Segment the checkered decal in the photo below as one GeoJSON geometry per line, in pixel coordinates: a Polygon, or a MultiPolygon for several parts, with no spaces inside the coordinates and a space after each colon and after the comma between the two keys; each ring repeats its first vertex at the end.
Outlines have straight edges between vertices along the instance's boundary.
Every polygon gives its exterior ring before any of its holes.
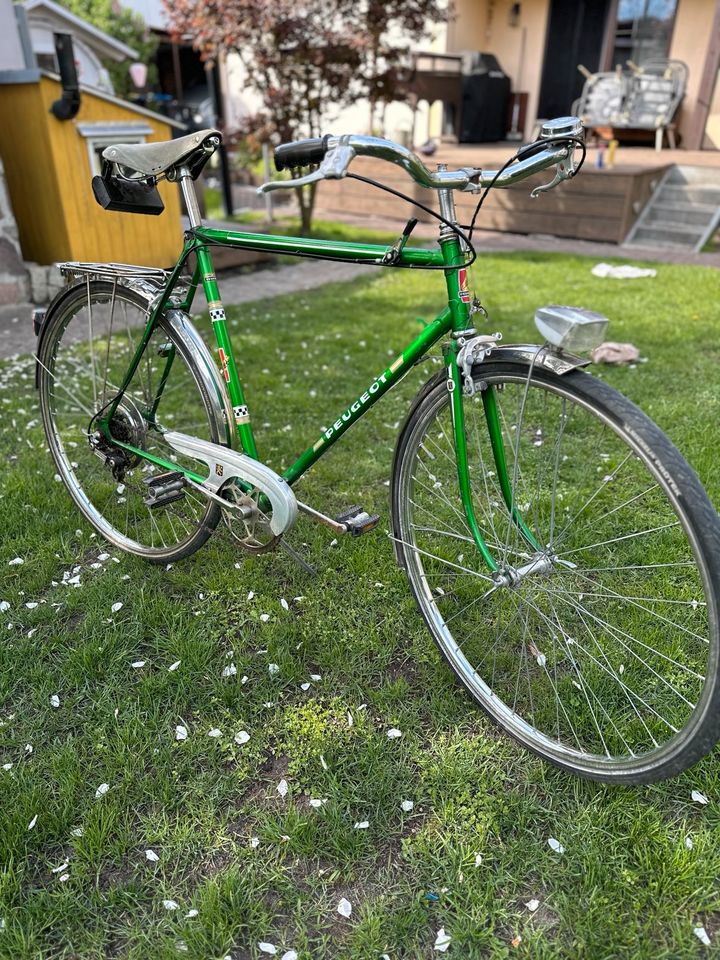
{"type": "Polygon", "coordinates": [[[234,415],[237,422],[248,419],[249,417],[248,409],[247,405],[239,405],[233,407],[234,415]]]}
{"type": "Polygon", "coordinates": [[[210,312],[210,317],[213,322],[227,319],[225,313],[223,306],[218,308],[211,308],[209,312],[210,312]]]}

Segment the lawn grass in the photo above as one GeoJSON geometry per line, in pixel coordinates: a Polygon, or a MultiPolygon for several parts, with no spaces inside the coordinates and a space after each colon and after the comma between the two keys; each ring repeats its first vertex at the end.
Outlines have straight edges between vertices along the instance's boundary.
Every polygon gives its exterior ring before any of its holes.
{"type": "MultiPolygon", "coordinates": [[[[429,958],[440,927],[453,937],[448,956],[460,958],[686,958],[716,955],[692,933],[702,923],[711,937],[720,926],[720,770],[715,755],[671,782],[632,790],[579,781],[529,756],[493,727],[454,682],[423,627],[383,533],[333,544],[330,533],[301,518],[289,541],[320,572],[313,578],[283,552],[247,559],[222,537],[171,570],[159,569],[106,548],[74,510],[45,450],[29,358],[0,363],[0,524],[0,600],[9,604],[0,619],[0,958],[258,958],[262,941],[306,959],[429,958]],[[350,919],[336,912],[341,897],[353,905],[350,919]],[[706,807],[690,800],[693,788],[710,798],[706,807]],[[547,845],[552,836],[565,846],[561,856],[547,845]],[[176,741],[176,726],[187,727],[187,740],[176,741]],[[243,746],[233,739],[243,729],[251,736],[243,746]]],[[[473,272],[479,294],[506,342],[535,340],[532,310],[545,302],[577,303],[609,314],[611,338],[635,342],[648,362],[599,372],[657,419],[692,463],[718,503],[720,312],[717,275],[708,269],[657,265],[657,278],[625,281],[594,278],[587,259],[532,254],[483,256],[473,272]]],[[[262,457],[279,470],[351,401],[442,304],[442,284],[434,274],[367,271],[369,279],[228,310],[262,457]]],[[[387,529],[387,486],[394,438],[415,389],[435,368],[421,365],[301,482],[299,496],[331,514],[354,502],[383,515],[379,531],[387,529]]]]}

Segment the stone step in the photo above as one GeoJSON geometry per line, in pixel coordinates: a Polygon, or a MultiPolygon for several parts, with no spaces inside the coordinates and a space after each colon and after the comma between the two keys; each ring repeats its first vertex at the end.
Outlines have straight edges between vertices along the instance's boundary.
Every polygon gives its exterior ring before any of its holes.
{"type": "Polygon", "coordinates": [[[709,166],[692,166],[676,165],[670,171],[667,182],[673,185],[680,184],[689,184],[695,186],[712,186],[720,189],[720,168],[709,166]]]}
{"type": "Polygon", "coordinates": [[[717,212],[717,206],[705,204],[692,205],[665,201],[664,196],[660,196],[649,206],[645,222],[652,223],[659,221],[666,223],[692,225],[702,228],[709,226],[717,212]]]}
{"type": "Polygon", "coordinates": [[[651,225],[645,223],[636,230],[629,245],[648,246],[672,246],[693,249],[701,238],[703,233],[703,229],[688,225],[682,225],[660,221],[654,221],[651,225]]]}
{"type": "Polygon", "coordinates": [[[658,191],[657,198],[664,201],[720,207],[720,187],[680,185],[666,182],[658,191]]]}

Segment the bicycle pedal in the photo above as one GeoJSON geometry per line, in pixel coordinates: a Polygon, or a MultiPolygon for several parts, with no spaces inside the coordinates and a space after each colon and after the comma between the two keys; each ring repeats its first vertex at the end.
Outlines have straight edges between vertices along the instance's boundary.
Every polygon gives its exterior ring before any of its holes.
{"type": "Polygon", "coordinates": [[[380,515],[371,515],[359,507],[355,506],[345,511],[336,518],[337,522],[345,525],[348,533],[355,537],[360,536],[370,531],[376,527],[380,519],[380,515]]]}
{"type": "Polygon", "coordinates": [[[148,489],[148,495],[143,502],[149,509],[155,509],[166,506],[184,497],[185,480],[184,475],[177,471],[168,471],[163,473],[144,478],[143,483],[148,489]]]}
{"type": "Polygon", "coordinates": [[[171,503],[184,498],[185,495],[184,490],[176,490],[163,495],[163,493],[154,498],[145,498],[143,502],[148,507],[153,510],[169,505],[171,503]]]}
{"type": "Polygon", "coordinates": [[[149,488],[154,488],[160,486],[164,486],[170,482],[183,479],[183,474],[179,471],[166,471],[156,474],[152,474],[143,478],[142,483],[149,488]]]}

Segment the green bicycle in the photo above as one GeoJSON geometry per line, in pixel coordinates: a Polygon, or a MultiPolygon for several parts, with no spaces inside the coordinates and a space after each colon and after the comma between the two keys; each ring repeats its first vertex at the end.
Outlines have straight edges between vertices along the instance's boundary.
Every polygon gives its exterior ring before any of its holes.
{"type": "Polygon", "coordinates": [[[355,155],[370,155],[398,164],[414,179],[438,192],[441,225],[437,250],[408,246],[413,220],[394,245],[330,242],[203,227],[192,183],[221,140],[211,129],[168,143],[108,146],[102,175],[93,184],[97,200],[109,209],[148,213],[163,209],[155,184],[163,177],[180,183],[191,223],[177,265],[167,271],[113,264],[67,263],[62,268],[72,281],[38,320],[37,382],[47,442],[61,478],[84,517],[114,546],[157,563],[176,561],[196,552],[222,520],[244,550],[257,553],[282,545],[299,512],[341,534],[362,535],[379,521],[358,508],[335,519],[298,499],[295,491],[303,475],[436,344],[442,344],[443,368],[415,397],[397,441],[391,480],[391,542],[425,622],[453,671],[480,706],[525,747],[566,770],[598,780],[641,784],[675,775],[708,753],[720,735],[720,678],[717,598],[720,594],[720,530],[716,513],[692,470],[663,433],[626,398],[580,369],[588,362],[576,355],[602,340],[607,320],[589,311],[551,305],[535,315],[543,345],[507,345],[474,329],[479,307],[468,289],[467,268],[474,256],[468,235],[457,225],[453,191],[486,192],[554,167],[554,185],[574,175],[582,126],[574,117],[544,124],[539,140],[521,149],[500,171],[427,169],[411,151],[388,141],[360,135],[284,144],[275,151],[277,168],[316,167],[302,178],[264,185],[269,190],[345,175],[355,155]],[[262,463],[232,348],[210,253],[215,244],[402,268],[442,270],[447,307],[279,474],[262,463]],[[218,365],[188,318],[198,285],[202,284],[220,356],[218,365]]]}

